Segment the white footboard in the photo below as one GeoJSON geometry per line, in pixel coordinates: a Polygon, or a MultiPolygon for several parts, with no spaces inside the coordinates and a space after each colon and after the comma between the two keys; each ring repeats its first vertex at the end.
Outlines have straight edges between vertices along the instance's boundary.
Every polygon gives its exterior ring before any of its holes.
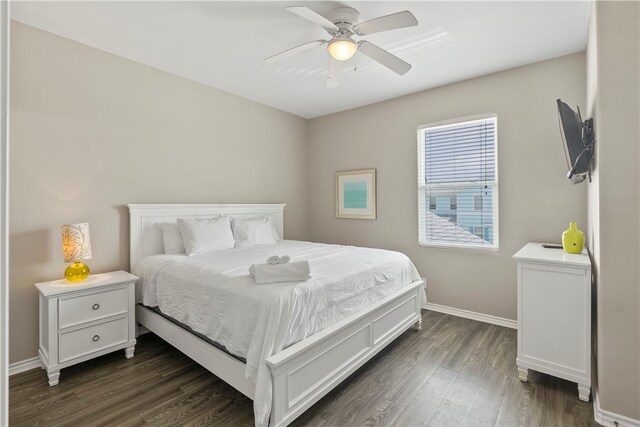
{"type": "Polygon", "coordinates": [[[270,426],[275,427],[284,427],[321,398],[403,332],[414,325],[419,328],[421,321],[421,303],[420,294],[423,290],[423,281],[416,281],[406,288],[380,301],[365,311],[355,314],[267,359],[267,363],[271,370],[273,382],[273,398],[270,426]]]}

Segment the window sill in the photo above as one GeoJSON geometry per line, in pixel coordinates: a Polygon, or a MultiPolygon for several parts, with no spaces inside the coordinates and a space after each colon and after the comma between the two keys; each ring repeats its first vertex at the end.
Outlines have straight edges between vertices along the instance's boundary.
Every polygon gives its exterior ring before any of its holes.
{"type": "Polygon", "coordinates": [[[496,255],[499,254],[499,247],[484,247],[474,246],[460,245],[448,244],[426,243],[418,243],[418,247],[428,248],[441,249],[445,249],[464,252],[472,252],[479,253],[492,254],[496,255]]]}

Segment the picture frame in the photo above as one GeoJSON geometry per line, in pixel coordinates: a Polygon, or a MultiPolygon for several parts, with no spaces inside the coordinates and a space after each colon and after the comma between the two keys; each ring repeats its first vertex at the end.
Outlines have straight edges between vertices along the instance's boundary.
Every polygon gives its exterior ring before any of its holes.
{"type": "Polygon", "coordinates": [[[338,171],[335,176],[335,190],[336,218],[349,219],[365,219],[374,220],[377,218],[376,195],[376,169],[362,169],[360,170],[338,171]]]}

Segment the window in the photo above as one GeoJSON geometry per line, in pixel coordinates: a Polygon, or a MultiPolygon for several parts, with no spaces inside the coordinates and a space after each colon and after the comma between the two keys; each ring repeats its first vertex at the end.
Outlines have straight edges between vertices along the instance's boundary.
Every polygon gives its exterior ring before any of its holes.
{"type": "Polygon", "coordinates": [[[486,240],[488,240],[491,238],[493,231],[492,233],[492,228],[489,226],[485,227],[484,228],[484,237],[482,237],[486,240]]]}
{"type": "Polygon", "coordinates": [[[429,203],[429,210],[436,210],[436,198],[434,197],[430,197],[429,199],[428,197],[429,203]]]}
{"type": "Polygon", "coordinates": [[[497,167],[497,118],[494,114],[476,117],[422,126],[418,130],[418,188],[419,210],[419,245],[424,246],[449,247],[466,249],[498,251],[498,190],[497,167]],[[442,206],[436,211],[434,200],[439,197],[449,201],[449,209],[445,210],[442,206]]]}
{"type": "Polygon", "coordinates": [[[474,197],[474,211],[482,211],[483,209],[483,200],[482,195],[477,195],[475,196],[474,197]]]}

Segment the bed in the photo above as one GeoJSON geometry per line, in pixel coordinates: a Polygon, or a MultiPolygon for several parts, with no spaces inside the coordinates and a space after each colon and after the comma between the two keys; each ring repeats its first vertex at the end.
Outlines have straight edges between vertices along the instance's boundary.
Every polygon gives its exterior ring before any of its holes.
{"type": "Polygon", "coordinates": [[[194,257],[164,255],[160,223],[175,222],[177,218],[205,218],[224,214],[233,218],[270,217],[279,237],[283,235],[283,204],[217,205],[155,205],[129,205],[131,269],[142,278],[138,287],[137,321],[253,400],[257,425],[285,426],[407,329],[421,327],[420,309],[424,301],[423,283],[408,258],[396,252],[283,240],[265,247],[238,248],[194,257]],[[272,253],[291,254],[293,259],[307,259],[313,267],[312,279],[306,282],[256,285],[247,274],[248,265],[262,261],[272,253]],[[359,267],[349,269],[349,262],[359,267]]]}

